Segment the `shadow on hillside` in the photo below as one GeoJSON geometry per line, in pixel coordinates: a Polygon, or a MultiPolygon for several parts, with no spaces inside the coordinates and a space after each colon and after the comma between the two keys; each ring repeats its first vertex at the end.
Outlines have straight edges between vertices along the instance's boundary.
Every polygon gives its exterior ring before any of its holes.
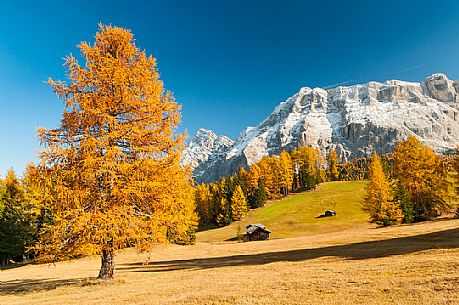
{"type": "Polygon", "coordinates": [[[81,284],[83,283],[83,279],[67,279],[63,280],[50,278],[51,279],[28,279],[18,280],[2,281],[0,284],[0,295],[13,294],[24,294],[38,291],[47,290],[52,290],[62,286],[81,284]]]}
{"type": "Polygon", "coordinates": [[[361,260],[373,258],[379,258],[412,253],[432,249],[448,249],[459,248],[459,228],[407,237],[403,237],[384,240],[363,242],[350,244],[308,249],[303,249],[245,255],[238,255],[210,258],[205,258],[182,260],[176,260],[152,262],[146,265],[141,262],[121,265],[117,270],[140,272],[154,272],[169,271],[189,269],[203,269],[216,268],[228,266],[238,266],[257,265],[283,261],[291,262],[302,261],[323,257],[333,256],[353,260],[361,260]]]}
{"type": "MultiPolygon", "coordinates": [[[[322,257],[333,256],[353,260],[361,260],[407,254],[430,249],[448,249],[459,248],[459,228],[414,236],[396,238],[385,240],[364,242],[318,248],[293,250],[246,255],[237,255],[220,257],[163,261],[153,262],[146,265],[141,262],[129,264],[121,264],[115,269],[119,272],[153,272],[217,268],[227,266],[238,266],[257,265],[285,261],[289,262],[304,261],[322,257]]],[[[101,283],[93,279],[85,279],[81,278],[71,279],[62,279],[49,278],[45,279],[29,279],[4,281],[0,283],[0,295],[15,294],[25,294],[33,292],[52,290],[62,286],[81,286],[96,285],[101,283]]]]}

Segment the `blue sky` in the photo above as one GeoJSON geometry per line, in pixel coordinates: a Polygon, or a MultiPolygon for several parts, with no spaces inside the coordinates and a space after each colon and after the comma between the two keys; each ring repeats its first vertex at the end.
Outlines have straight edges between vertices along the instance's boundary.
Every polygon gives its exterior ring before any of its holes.
{"type": "Polygon", "coordinates": [[[301,1],[143,1],[94,1],[5,1],[0,6],[0,176],[12,165],[19,173],[23,171],[25,162],[34,161],[38,147],[36,132],[38,126],[57,128],[63,108],[62,102],[55,97],[45,82],[48,77],[65,80],[62,58],[70,53],[79,53],[75,46],[82,41],[92,42],[99,22],[130,28],[134,34],[138,45],[157,58],[159,71],[167,89],[173,91],[177,99],[183,106],[183,121],[180,128],[192,134],[201,126],[235,138],[247,125],[256,125],[269,114],[278,103],[292,95],[302,86],[326,86],[392,79],[418,81],[435,72],[444,72],[452,79],[459,79],[459,1],[301,1]]]}

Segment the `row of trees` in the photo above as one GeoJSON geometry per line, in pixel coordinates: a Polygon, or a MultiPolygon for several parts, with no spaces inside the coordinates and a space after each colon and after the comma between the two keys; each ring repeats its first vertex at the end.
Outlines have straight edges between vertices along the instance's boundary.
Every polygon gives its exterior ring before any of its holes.
{"type": "MultiPolygon", "coordinates": [[[[415,136],[411,136],[399,143],[396,147],[391,157],[385,157],[386,162],[382,162],[381,158],[375,153],[371,158],[369,164],[369,183],[367,189],[365,201],[365,209],[369,212],[371,221],[383,226],[401,223],[408,223],[426,220],[431,220],[450,208],[448,204],[449,193],[448,170],[448,164],[429,147],[423,144],[415,136]]],[[[457,157],[456,159],[456,171],[459,171],[457,157]]]]}
{"type": "Polygon", "coordinates": [[[201,226],[217,225],[222,226],[241,219],[249,210],[263,206],[268,199],[276,199],[287,196],[291,191],[295,192],[314,189],[320,183],[324,181],[335,181],[340,179],[338,158],[334,149],[330,152],[325,160],[319,150],[309,147],[301,147],[288,152],[284,151],[278,156],[266,156],[256,163],[251,165],[247,171],[243,168],[235,175],[223,178],[214,183],[197,185],[195,189],[195,200],[201,226]]]}
{"type": "MultiPolygon", "coordinates": [[[[412,136],[397,145],[393,153],[379,156],[375,153],[370,159],[360,158],[340,165],[335,151],[331,150],[324,161],[320,150],[309,147],[301,147],[288,152],[284,151],[278,156],[267,156],[251,166],[247,172],[243,168],[235,175],[223,178],[214,183],[197,185],[195,192],[195,200],[201,226],[217,225],[223,226],[242,218],[249,210],[263,206],[267,199],[276,199],[286,196],[291,192],[295,192],[314,189],[319,183],[326,181],[370,179],[363,208],[369,212],[371,221],[384,226],[401,223],[408,223],[432,219],[451,208],[448,204],[449,192],[448,174],[452,165],[458,173],[458,156],[451,162],[439,156],[429,147],[423,144],[416,138],[412,136]]],[[[455,176],[459,184],[459,173],[455,176]]]]}

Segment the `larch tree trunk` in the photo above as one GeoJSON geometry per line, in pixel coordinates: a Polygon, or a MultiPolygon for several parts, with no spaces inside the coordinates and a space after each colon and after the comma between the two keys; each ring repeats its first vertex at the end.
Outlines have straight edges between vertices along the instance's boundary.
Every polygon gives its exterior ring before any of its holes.
{"type": "Polygon", "coordinates": [[[106,250],[102,250],[101,263],[101,267],[98,278],[103,280],[112,279],[114,275],[115,267],[114,256],[113,251],[106,250]]]}

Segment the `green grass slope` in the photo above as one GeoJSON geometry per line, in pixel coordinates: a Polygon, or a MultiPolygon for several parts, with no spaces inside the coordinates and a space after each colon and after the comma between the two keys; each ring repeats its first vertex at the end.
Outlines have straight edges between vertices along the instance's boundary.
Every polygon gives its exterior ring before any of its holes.
{"type": "Polygon", "coordinates": [[[283,238],[338,231],[351,227],[360,226],[368,226],[368,214],[362,211],[362,205],[365,188],[367,181],[347,181],[343,182],[331,182],[321,184],[316,190],[298,194],[294,194],[285,199],[269,202],[265,207],[250,211],[248,215],[241,221],[236,222],[228,226],[197,233],[197,242],[221,242],[235,237],[238,232],[244,233],[246,225],[250,223],[262,223],[272,231],[271,238],[283,238]],[[336,211],[337,215],[333,217],[315,218],[328,209],[332,209],[336,211]]]}

